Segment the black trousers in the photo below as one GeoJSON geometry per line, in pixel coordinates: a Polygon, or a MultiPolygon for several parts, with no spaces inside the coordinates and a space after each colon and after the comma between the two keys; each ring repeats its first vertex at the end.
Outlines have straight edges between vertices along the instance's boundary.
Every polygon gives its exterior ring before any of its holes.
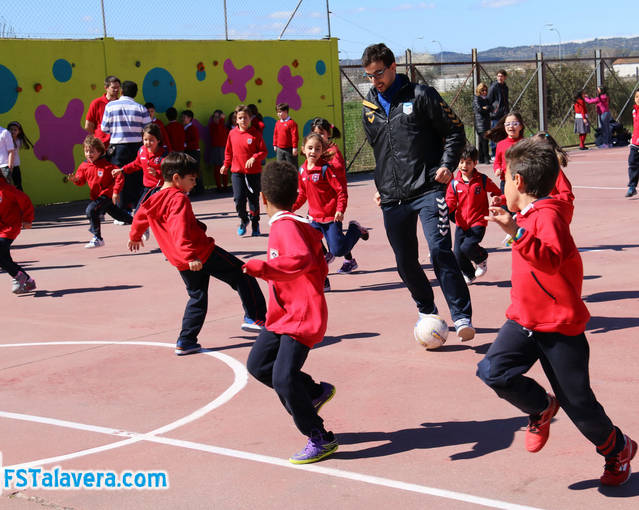
{"type": "MultiPolygon", "coordinates": [[[[143,186],[143,177],[142,172],[134,172],[130,174],[123,174],[124,178],[124,185],[119,200],[119,206],[127,211],[131,211],[138,202],[143,186]]],[[[110,162],[120,168],[136,159],[138,150],[142,144],[138,142],[130,143],[111,144],[110,149],[113,153],[110,157],[110,162]]]]}
{"type": "MultiPolygon", "coordinates": [[[[546,390],[534,380],[523,375],[539,360],[561,407],[585,437],[596,446],[602,445],[615,430],[611,421],[597,400],[590,386],[588,365],[589,359],[589,346],[585,335],[567,336],[557,333],[546,333],[531,331],[524,328],[515,321],[507,320],[500,330],[496,339],[478,365],[477,375],[500,396],[528,415],[539,415],[547,406],[546,390]]],[[[612,455],[623,449],[623,441],[618,441],[612,455]]]]}
{"type": "Polygon", "coordinates": [[[250,374],[265,385],[275,390],[285,408],[293,418],[295,424],[301,433],[309,437],[315,433],[326,434],[322,419],[317,413],[312,403],[313,399],[318,397],[322,391],[320,384],[314,382],[311,376],[302,371],[302,367],[311,349],[287,335],[274,333],[265,329],[261,332],[251,350],[247,362],[247,368],[250,374]]]}
{"type": "Polygon", "coordinates": [[[276,161],[286,161],[294,165],[297,170],[298,166],[298,156],[293,156],[292,152],[292,148],[284,148],[276,147],[276,161]]]}
{"type": "Polygon", "coordinates": [[[251,222],[253,226],[257,226],[259,222],[260,209],[259,196],[261,189],[261,174],[245,174],[236,172],[231,174],[234,199],[237,213],[243,224],[247,224],[251,222]],[[249,212],[245,208],[248,200],[249,212]]]}
{"type": "Polygon", "coordinates": [[[479,163],[490,163],[490,158],[489,143],[487,137],[486,139],[483,132],[478,134],[479,139],[478,154],[478,159],[479,163]]]}
{"type": "Polygon", "coordinates": [[[130,214],[119,207],[112,202],[112,199],[106,196],[101,196],[90,202],[86,209],[86,215],[90,222],[90,226],[89,230],[93,235],[99,239],[102,239],[101,232],[101,224],[100,215],[107,213],[114,219],[128,224],[132,224],[132,218],[130,214]]]}
{"type": "Polygon", "coordinates": [[[455,234],[454,253],[460,268],[463,274],[472,279],[475,275],[475,269],[472,262],[477,264],[486,260],[488,255],[485,249],[478,244],[483,240],[486,228],[482,226],[477,226],[464,230],[457,226],[455,234]]]}
{"type": "Polygon", "coordinates": [[[12,278],[15,278],[17,274],[21,271],[28,275],[26,271],[19,265],[13,261],[10,252],[10,247],[14,240],[8,238],[0,237],[0,268],[7,272],[12,278]]]}
{"type": "Polygon", "coordinates": [[[639,147],[630,146],[630,149],[628,159],[628,172],[629,178],[628,187],[635,188],[637,187],[639,180],[639,147]]]}
{"type": "Polygon", "coordinates": [[[188,347],[197,343],[197,338],[205,320],[208,308],[208,293],[209,281],[211,276],[226,283],[238,292],[246,316],[254,320],[265,320],[266,314],[266,303],[260,288],[255,278],[242,272],[243,261],[216,245],[213,251],[207,260],[203,262],[203,268],[199,271],[183,270],[180,274],[186,286],[189,297],[182,321],[182,328],[177,342],[177,346],[188,347]]]}

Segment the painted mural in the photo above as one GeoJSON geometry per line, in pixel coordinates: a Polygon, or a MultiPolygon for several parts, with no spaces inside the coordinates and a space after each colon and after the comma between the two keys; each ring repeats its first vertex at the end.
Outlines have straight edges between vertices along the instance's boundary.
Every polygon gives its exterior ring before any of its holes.
{"type": "Polygon", "coordinates": [[[87,41],[33,40],[0,39],[0,127],[14,120],[19,121],[34,144],[33,150],[20,152],[24,188],[36,205],[87,198],[87,189],[66,184],[64,177],[75,170],[84,158],[81,143],[87,133],[83,129],[86,113],[92,100],[104,93],[104,77],[111,74],[138,83],[139,91],[136,100],[141,103],[153,102],[160,119],[166,124],[164,113],[169,107],[192,110],[195,115],[194,123],[199,130],[203,177],[206,185],[213,183],[208,125],[214,109],[220,109],[228,114],[239,103],[255,103],[264,117],[264,136],[270,157],[275,157],[271,141],[276,119],[275,104],[283,101],[290,105],[290,116],[295,119],[304,135],[308,133],[311,119],[321,115],[342,129],[342,117],[337,40],[291,41],[121,41],[108,39],[87,41]]]}

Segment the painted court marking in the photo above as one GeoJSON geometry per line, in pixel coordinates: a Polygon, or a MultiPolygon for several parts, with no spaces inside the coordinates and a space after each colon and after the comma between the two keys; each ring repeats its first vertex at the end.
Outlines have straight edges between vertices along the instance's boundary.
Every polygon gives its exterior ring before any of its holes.
{"type": "MultiPolygon", "coordinates": [[[[24,468],[54,463],[121,447],[141,441],[145,441],[216,454],[285,468],[293,469],[405,491],[465,502],[487,507],[508,510],[541,510],[536,508],[468,494],[415,484],[313,464],[307,465],[294,465],[284,459],[194,442],[157,436],[196,420],[227,402],[246,386],[248,378],[246,368],[240,362],[225,354],[217,352],[203,351],[203,354],[217,358],[227,364],[233,371],[235,376],[233,384],[214,400],[190,414],[173,422],[146,433],[141,433],[37,416],[0,411],[0,418],[4,418],[50,425],[128,438],[124,440],[59,456],[41,459],[11,466],[3,466],[7,468],[24,468]]],[[[154,346],[174,348],[174,344],[154,342],[80,341],[75,342],[49,342],[0,344],[0,348],[7,347],[23,347],[61,345],[117,345],[154,346]]]]}

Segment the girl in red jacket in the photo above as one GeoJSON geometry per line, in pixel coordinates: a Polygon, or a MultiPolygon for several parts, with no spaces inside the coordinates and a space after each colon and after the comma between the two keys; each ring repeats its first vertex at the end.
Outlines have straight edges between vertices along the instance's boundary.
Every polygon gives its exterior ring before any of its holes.
{"type": "MultiPolygon", "coordinates": [[[[336,256],[343,256],[351,251],[360,238],[365,240],[369,238],[368,230],[355,221],[350,221],[346,235],[343,231],[342,223],[347,205],[347,193],[345,184],[332,167],[326,161],[326,146],[322,137],[314,132],[304,138],[303,149],[306,159],[299,171],[299,194],[292,210],[296,211],[308,200],[308,216],[311,220],[314,227],[321,231],[326,239],[330,253],[336,256]]],[[[352,259],[355,267],[357,267],[356,260],[352,259]]]]}
{"type": "Polygon", "coordinates": [[[308,221],[290,212],[297,194],[298,178],[294,167],[289,162],[270,162],[264,170],[262,200],[271,219],[267,261],[252,259],[245,264],[244,272],[267,280],[269,284],[269,302],[265,328],[259,335],[248,356],[247,369],[255,378],[275,391],[301,433],[308,437],[306,448],[288,458],[293,464],[304,464],[318,461],[336,451],[338,447],[334,434],[326,430],[323,420],[317,413],[335,394],[335,387],[327,382],[316,383],[302,368],[311,348],[323,339],[327,326],[327,307],[322,286],[328,271],[321,247],[321,233],[311,227],[308,221]]]}
{"type": "Polygon", "coordinates": [[[220,174],[226,174],[230,168],[235,205],[241,222],[237,232],[239,236],[243,236],[250,221],[252,228],[252,236],[260,236],[259,222],[260,208],[259,199],[260,187],[261,161],[267,157],[267,150],[260,131],[251,126],[250,113],[249,108],[242,104],[235,108],[237,128],[230,130],[226,145],[224,164],[220,170],[220,174]],[[245,211],[248,200],[249,212],[245,211]]]}
{"type": "Polygon", "coordinates": [[[28,196],[7,182],[0,173],[0,268],[7,272],[13,279],[12,290],[13,294],[20,294],[32,291],[36,288],[36,283],[21,266],[13,261],[10,252],[11,245],[19,234],[22,228],[31,228],[34,216],[34,208],[28,196]]]}
{"type": "Polygon", "coordinates": [[[100,139],[88,134],[83,143],[86,161],[82,163],[74,174],[67,179],[79,186],[88,184],[90,191],[90,202],[86,209],[86,215],[90,222],[89,231],[95,236],[84,246],[89,249],[104,246],[105,243],[101,235],[101,225],[100,216],[107,213],[116,220],[121,221],[125,224],[131,224],[132,220],[131,215],[116,205],[119,193],[122,189],[124,182],[123,176],[119,172],[114,176],[113,171],[116,167],[106,160],[104,144],[100,139]]]}
{"type": "Polygon", "coordinates": [[[634,99],[635,104],[633,107],[632,115],[633,119],[633,130],[628,159],[628,172],[629,178],[628,189],[625,195],[625,197],[629,198],[637,194],[637,187],[639,180],[639,90],[635,92],[634,99]]]}
{"type": "Polygon", "coordinates": [[[504,119],[503,125],[499,125],[492,129],[489,136],[494,136],[495,132],[505,131],[506,137],[497,143],[495,157],[493,165],[495,175],[500,179],[500,187],[503,194],[504,186],[504,180],[506,169],[505,153],[507,149],[518,142],[523,138],[524,128],[523,118],[519,112],[509,112],[504,119]]]}
{"type": "Polygon", "coordinates": [[[590,132],[590,127],[588,119],[586,104],[583,95],[583,91],[578,91],[575,96],[573,108],[575,113],[574,131],[579,137],[579,150],[588,150],[585,144],[586,135],[590,132]]]}
{"type": "Polygon", "coordinates": [[[226,125],[224,113],[220,110],[216,109],[213,114],[208,125],[210,138],[213,170],[213,174],[216,185],[216,189],[218,193],[222,193],[228,189],[228,174],[221,175],[220,169],[224,163],[224,153],[229,131],[226,125]]]}

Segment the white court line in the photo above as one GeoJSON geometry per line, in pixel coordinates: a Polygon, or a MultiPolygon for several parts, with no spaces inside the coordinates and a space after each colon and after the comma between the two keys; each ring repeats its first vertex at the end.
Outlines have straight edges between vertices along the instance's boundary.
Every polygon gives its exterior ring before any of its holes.
{"type": "MultiPolygon", "coordinates": [[[[147,433],[140,433],[44,417],[0,411],[0,417],[17,420],[39,423],[115,436],[129,437],[129,439],[64,455],[3,467],[17,469],[55,463],[112,449],[143,441],[173,446],[195,450],[292,469],[296,469],[329,476],[405,491],[465,502],[487,507],[508,510],[539,510],[541,509],[468,494],[409,483],[386,478],[316,465],[294,465],[284,459],[188,441],[161,437],[155,435],[167,432],[195,420],[231,399],[239,391],[247,384],[247,373],[244,366],[232,357],[216,352],[207,351],[203,353],[222,360],[232,368],[235,374],[234,383],[220,396],[208,404],[185,417],[147,433]]],[[[173,348],[173,344],[154,342],[120,342],[98,341],[80,341],[76,342],[48,342],[5,344],[0,344],[0,348],[11,347],[58,345],[139,345],[168,347],[173,348]]]]}

